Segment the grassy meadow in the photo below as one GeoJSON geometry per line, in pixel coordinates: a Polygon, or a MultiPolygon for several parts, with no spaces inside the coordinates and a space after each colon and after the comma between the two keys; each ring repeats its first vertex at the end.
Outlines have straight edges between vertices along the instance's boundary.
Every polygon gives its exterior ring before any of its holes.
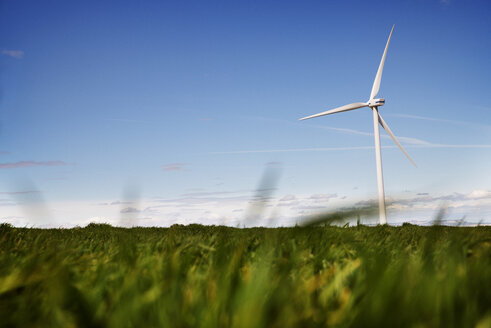
{"type": "Polygon", "coordinates": [[[380,226],[372,227],[362,226],[349,227],[319,226],[281,228],[252,228],[242,229],[219,226],[173,226],[169,228],[121,228],[92,224],[84,228],[64,229],[41,229],[15,228],[3,223],[0,227],[0,327],[317,327],[399,327],[491,327],[491,227],[424,227],[405,224],[401,227],[380,226]]]}

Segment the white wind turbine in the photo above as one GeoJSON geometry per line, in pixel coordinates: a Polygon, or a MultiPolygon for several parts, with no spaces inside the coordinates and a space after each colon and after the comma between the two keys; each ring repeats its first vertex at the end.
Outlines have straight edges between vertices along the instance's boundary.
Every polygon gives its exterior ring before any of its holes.
{"type": "Polygon", "coordinates": [[[375,148],[377,173],[379,208],[379,214],[380,224],[387,224],[383,179],[379,126],[379,122],[385,130],[411,162],[416,166],[415,162],[410,157],[398,141],[386,123],[378,112],[378,107],[384,105],[386,99],[380,98],[375,99],[375,98],[379,90],[383,69],[388,47],[390,42],[393,30],[395,25],[394,24],[391,31],[381,60],[372,88],[370,98],[367,102],[359,102],[346,105],[327,111],[299,119],[303,120],[331,114],[341,112],[348,111],[364,107],[370,107],[373,113],[374,126],[375,148]]]}

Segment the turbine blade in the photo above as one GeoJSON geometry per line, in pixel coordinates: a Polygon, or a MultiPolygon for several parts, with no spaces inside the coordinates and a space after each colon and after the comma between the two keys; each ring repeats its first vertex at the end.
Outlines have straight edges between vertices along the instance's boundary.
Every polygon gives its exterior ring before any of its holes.
{"type": "Polygon", "coordinates": [[[379,122],[385,130],[389,135],[402,151],[411,162],[417,167],[416,163],[412,160],[408,153],[406,152],[402,146],[398,141],[395,136],[392,132],[389,127],[383,119],[380,114],[379,112],[378,114],[379,122]]]}
{"type": "Polygon", "coordinates": [[[389,36],[384,52],[377,72],[372,88],[371,94],[370,96],[370,100],[375,98],[379,90],[380,86],[383,69],[388,47],[390,42],[393,30],[395,26],[394,24],[393,26],[389,36]]]}
{"type": "Polygon", "coordinates": [[[346,105],[330,110],[316,114],[306,117],[299,119],[300,120],[304,120],[317,117],[331,114],[341,112],[348,111],[360,108],[365,107],[369,104],[365,103],[357,102],[359,103],[354,103],[346,105]]]}

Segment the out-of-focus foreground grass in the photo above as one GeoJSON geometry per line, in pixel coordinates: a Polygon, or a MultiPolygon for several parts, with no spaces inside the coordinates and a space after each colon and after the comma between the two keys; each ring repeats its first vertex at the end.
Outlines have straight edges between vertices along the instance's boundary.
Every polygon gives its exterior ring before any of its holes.
{"type": "Polygon", "coordinates": [[[3,223],[0,227],[0,326],[76,327],[81,326],[144,327],[151,326],[174,327],[230,327],[348,326],[491,327],[491,227],[425,227],[406,225],[399,227],[380,226],[374,227],[359,226],[347,228],[319,226],[267,229],[263,228],[240,229],[224,227],[191,225],[166,228],[137,228],[127,229],[92,224],[84,228],[43,230],[12,227],[3,223]]]}

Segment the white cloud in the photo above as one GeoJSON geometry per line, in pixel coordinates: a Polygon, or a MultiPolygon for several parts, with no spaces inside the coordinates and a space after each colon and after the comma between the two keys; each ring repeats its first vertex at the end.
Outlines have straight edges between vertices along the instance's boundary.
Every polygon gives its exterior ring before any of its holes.
{"type": "Polygon", "coordinates": [[[59,160],[52,160],[50,161],[22,161],[10,163],[0,163],[0,169],[25,168],[24,167],[46,166],[64,166],[68,165],[67,163],[59,160]]]}
{"type": "MultiPolygon", "coordinates": [[[[303,148],[281,149],[269,149],[237,150],[213,152],[209,154],[239,154],[262,153],[276,153],[299,152],[324,152],[339,151],[362,150],[370,150],[374,149],[374,146],[352,146],[348,147],[317,147],[303,148]]],[[[439,148],[472,149],[484,149],[491,148],[491,144],[439,144],[413,137],[399,136],[395,135],[397,139],[408,148],[439,148]]],[[[295,123],[284,120],[261,118],[257,119],[272,121],[287,124],[292,124],[313,127],[321,129],[325,129],[342,133],[365,136],[373,138],[373,133],[353,129],[328,126],[315,124],[295,123]]],[[[443,122],[458,124],[473,125],[478,125],[474,123],[462,122],[420,116],[399,114],[392,114],[391,116],[443,122]]],[[[398,147],[394,145],[392,146],[381,146],[385,149],[393,149],[398,147]]],[[[391,137],[385,134],[381,134],[380,138],[391,139],[391,137]]]]}
{"type": "Polygon", "coordinates": [[[16,59],[22,59],[24,55],[24,51],[20,50],[2,50],[2,54],[8,56],[9,56],[16,59]]]}
{"type": "Polygon", "coordinates": [[[407,118],[412,119],[429,121],[445,123],[458,124],[458,125],[465,124],[472,124],[470,123],[460,121],[450,120],[445,119],[437,118],[422,116],[403,114],[389,114],[389,116],[397,117],[402,118],[407,118]]]}
{"type": "MultiPolygon", "coordinates": [[[[327,147],[305,148],[283,149],[252,150],[239,150],[235,151],[213,152],[209,154],[239,154],[262,153],[275,153],[298,152],[322,152],[339,151],[362,150],[370,150],[374,149],[374,146],[355,146],[353,147],[327,147]]],[[[467,149],[486,149],[491,148],[491,144],[464,144],[460,145],[454,144],[436,144],[413,138],[398,137],[401,141],[403,140],[410,145],[405,146],[408,148],[444,148],[467,149]]],[[[383,149],[394,149],[398,146],[382,146],[383,149]]]]}
{"type": "Polygon", "coordinates": [[[121,209],[120,213],[126,214],[127,213],[140,213],[140,210],[136,209],[138,208],[131,207],[128,207],[121,209]]]}
{"type": "Polygon", "coordinates": [[[450,207],[455,209],[462,208],[477,208],[485,206],[491,208],[491,191],[485,190],[475,190],[465,194],[456,192],[447,194],[431,195],[428,193],[419,193],[414,197],[395,199],[388,201],[389,207],[396,209],[438,209],[442,207],[450,207]]]}
{"type": "Polygon", "coordinates": [[[491,191],[485,190],[475,190],[465,196],[468,199],[482,199],[486,198],[491,199],[491,191]]]}
{"type": "Polygon", "coordinates": [[[337,197],[337,194],[313,194],[308,198],[317,201],[327,201],[333,198],[337,197]]]}
{"type": "Polygon", "coordinates": [[[294,195],[289,194],[284,196],[278,201],[282,202],[296,200],[296,199],[295,195],[294,195]]]}
{"type": "Polygon", "coordinates": [[[304,210],[319,210],[328,208],[326,206],[314,205],[303,205],[295,207],[295,209],[304,210]]]}
{"type": "Polygon", "coordinates": [[[30,190],[26,191],[16,191],[4,192],[0,192],[0,195],[22,195],[29,194],[38,193],[41,191],[37,190],[30,190]]]}
{"type": "Polygon", "coordinates": [[[183,169],[187,164],[185,163],[170,163],[162,166],[162,169],[165,171],[179,171],[183,169]]]}
{"type": "MultiPolygon", "coordinates": [[[[361,150],[372,149],[375,147],[369,146],[361,146],[359,147],[329,147],[305,148],[283,149],[279,149],[257,150],[240,150],[234,151],[214,152],[210,154],[238,154],[259,153],[271,153],[294,152],[300,152],[323,151],[334,151],[357,150],[361,150]]],[[[392,148],[394,147],[389,147],[392,148]]]]}

